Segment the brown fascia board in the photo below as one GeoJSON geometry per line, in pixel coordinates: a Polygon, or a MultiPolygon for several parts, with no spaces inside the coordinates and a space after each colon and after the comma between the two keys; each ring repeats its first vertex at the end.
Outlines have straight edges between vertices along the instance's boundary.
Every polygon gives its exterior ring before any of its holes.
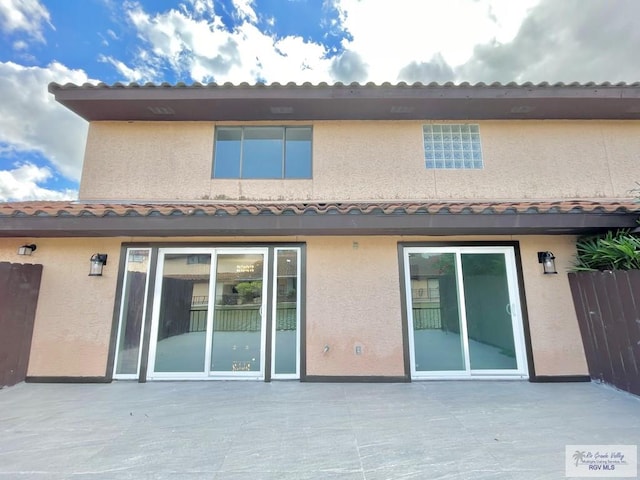
{"type": "Polygon", "coordinates": [[[183,84],[141,85],[60,85],[51,82],[49,89],[57,101],[88,121],[224,121],[399,120],[479,120],[502,119],[640,119],[640,84],[561,84],[455,85],[451,84],[377,85],[372,84],[268,85],[195,84],[188,86],[183,84]]]}
{"type": "Polygon", "coordinates": [[[636,225],[637,214],[621,213],[523,213],[519,214],[456,214],[372,215],[289,215],[167,216],[58,217],[18,216],[4,218],[0,225],[0,237],[115,237],[119,236],[174,237],[205,236],[209,237],[232,236],[281,236],[304,235],[314,236],[341,235],[555,235],[590,234],[617,228],[631,228],[636,225]]]}

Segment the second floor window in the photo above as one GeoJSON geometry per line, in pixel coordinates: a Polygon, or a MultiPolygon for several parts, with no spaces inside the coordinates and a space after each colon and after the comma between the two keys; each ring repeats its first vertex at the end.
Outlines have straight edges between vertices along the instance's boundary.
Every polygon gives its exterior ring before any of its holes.
{"type": "Polygon", "coordinates": [[[312,177],[312,127],[261,127],[218,127],[216,131],[214,157],[213,178],[276,179],[307,179],[312,177]]]}

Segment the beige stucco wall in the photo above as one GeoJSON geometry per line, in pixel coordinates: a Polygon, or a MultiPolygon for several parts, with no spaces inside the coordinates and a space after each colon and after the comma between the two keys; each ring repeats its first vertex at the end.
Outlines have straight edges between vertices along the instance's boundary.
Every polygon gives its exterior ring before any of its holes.
{"type": "Polygon", "coordinates": [[[636,185],[628,175],[640,162],[640,121],[480,121],[480,127],[485,167],[481,170],[426,170],[422,140],[422,122],[410,121],[321,121],[313,123],[313,180],[211,180],[215,123],[206,122],[94,122],[90,125],[80,194],[80,200],[203,200],[212,199],[283,200],[451,199],[531,199],[629,197],[629,190],[636,185]]]}
{"type": "Polygon", "coordinates": [[[520,242],[523,275],[536,375],[588,375],[588,369],[577,320],[572,300],[567,273],[571,267],[575,252],[575,237],[567,236],[522,236],[513,238],[520,242]],[[537,251],[552,251],[556,258],[557,275],[543,275],[541,266],[537,260],[537,251]]]}
{"type": "Polygon", "coordinates": [[[12,239],[0,239],[0,261],[41,264],[43,268],[27,376],[104,376],[106,371],[120,249],[120,241],[116,239],[12,239]],[[98,253],[108,253],[108,260],[101,277],[88,277],[90,255],[98,253]],[[18,247],[26,243],[35,243],[38,249],[29,257],[16,255],[18,247]]]}
{"type": "Polygon", "coordinates": [[[308,238],[307,258],[307,374],[312,375],[371,375],[400,376],[404,375],[399,273],[397,254],[397,239],[386,237],[342,237],[320,238],[308,238]],[[355,346],[360,346],[363,351],[359,356],[355,354],[355,346]],[[325,345],[329,346],[329,351],[324,353],[325,345]]]}
{"type": "MultiPolygon", "coordinates": [[[[399,241],[496,240],[516,240],[520,242],[524,283],[536,375],[584,375],[588,372],[569,287],[567,275],[574,253],[574,236],[412,237],[345,236],[335,237],[256,238],[251,241],[307,242],[306,282],[307,374],[312,375],[358,375],[399,376],[404,374],[402,334],[400,276],[397,247],[399,241]],[[550,249],[557,258],[558,275],[544,275],[535,252],[550,249]],[[355,346],[362,347],[362,355],[356,355],[355,346]],[[325,344],[330,347],[329,352],[323,352],[325,344]]],[[[0,261],[44,264],[43,274],[37,310],[28,376],[101,376],[105,374],[115,298],[120,242],[151,241],[155,239],[123,238],[119,239],[0,239],[0,261]],[[109,258],[102,277],[88,277],[89,257],[95,252],[108,253],[109,258]],[[16,252],[20,244],[37,243],[38,249],[31,257],[19,257],[16,252]]],[[[194,238],[189,241],[246,242],[246,238],[194,238]]],[[[184,238],[162,239],[183,243],[184,238]]]]}
{"type": "Polygon", "coordinates": [[[174,123],[168,122],[152,123],[98,122],[90,124],[87,141],[79,194],[80,199],[118,200],[135,198],[140,199],[176,199],[187,198],[196,199],[205,197],[210,193],[211,155],[213,147],[213,125],[206,123],[174,123]]]}

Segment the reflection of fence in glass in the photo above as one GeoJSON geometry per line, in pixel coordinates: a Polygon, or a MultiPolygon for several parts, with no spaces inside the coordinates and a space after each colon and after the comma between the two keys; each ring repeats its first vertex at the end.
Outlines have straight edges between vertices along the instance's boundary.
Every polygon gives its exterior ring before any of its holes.
{"type": "Polygon", "coordinates": [[[430,286],[426,288],[416,288],[412,289],[412,298],[416,300],[432,300],[437,301],[440,297],[440,292],[439,285],[436,284],[436,286],[430,286]]]}
{"type": "MultiPolygon", "coordinates": [[[[260,305],[245,305],[235,306],[232,305],[228,306],[217,306],[215,310],[214,319],[214,331],[239,332],[253,332],[260,331],[261,327],[261,320],[259,312],[260,305]]],[[[296,311],[296,306],[280,305],[276,311],[276,329],[279,331],[295,331],[297,326],[296,311]]],[[[206,331],[207,311],[203,309],[194,309],[192,308],[190,312],[190,332],[197,332],[206,331]]]]}
{"type": "Polygon", "coordinates": [[[438,306],[422,306],[412,308],[413,316],[414,330],[437,329],[442,329],[442,325],[440,307],[438,306]]]}
{"type": "Polygon", "coordinates": [[[208,303],[208,296],[193,296],[192,299],[192,307],[195,306],[206,306],[208,303]]]}

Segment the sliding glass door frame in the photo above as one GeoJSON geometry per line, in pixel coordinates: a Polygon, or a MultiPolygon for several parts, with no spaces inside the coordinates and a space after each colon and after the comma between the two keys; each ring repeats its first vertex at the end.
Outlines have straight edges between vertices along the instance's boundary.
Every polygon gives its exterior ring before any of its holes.
{"type": "MultiPolygon", "coordinates": [[[[306,247],[303,242],[247,242],[225,243],[199,242],[168,242],[164,243],[128,242],[121,245],[116,294],[106,377],[115,380],[136,380],[143,383],[149,380],[214,380],[219,379],[250,380],[297,380],[306,378],[305,345],[305,275],[306,247]],[[260,252],[263,256],[261,311],[261,372],[247,371],[232,371],[230,375],[213,371],[209,362],[213,356],[211,334],[215,317],[215,301],[209,301],[207,305],[195,305],[196,310],[207,308],[197,315],[198,329],[203,328],[206,314],[206,349],[202,372],[155,372],[159,321],[159,309],[162,303],[162,286],[165,269],[165,255],[209,255],[211,259],[208,273],[209,287],[200,287],[198,295],[204,295],[207,290],[210,299],[214,298],[218,253],[229,253],[237,256],[240,252],[260,252]],[[136,278],[134,294],[129,291],[134,284],[128,277],[130,271],[146,275],[145,285],[140,285],[140,278],[136,278]],[[283,266],[290,261],[296,263],[295,269],[290,265],[278,274],[278,258],[283,266]],[[126,359],[132,363],[124,370],[118,366],[126,359]],[[278,325],[278,315],[285,315],[284,324],[278,325]],[[134,318],[136,323],[128,326],[129,317],[134,318]],[[129,300],[137,302],[128,309],[129,300]],[[278,281],[284,284],[278,293],[278,281]],[[278,311],[278,307],[289,310],[285,312],[278,311]],[[276,342],[277,335],[284,344],[276,342]],[[136,341],[133,332],[140,337],[136,341]],[[138,257],[145,254],[146,260],[138,257]],[[125,328],[127,337],[124,342],[125,328]]],[[[199,366],[200,358],[194,364],[199,366]]]]}
{"type": "Polygon", "coordinates": [[[423,379],[516,378],[520,379],[528,378],[528,365],[526,349],[523,306],[520,300],[520,295],[515,250],[514,246],[492,245],[474,245],[400,244],[403,272],[402,279],[404,287],[404,303],[406,319],[406,334],[410,377],[415,380],[423,379]],[[411,253],[420,254],[455,254],[455,276],[457,284],[457,297],[463,359],[463,370],[440,370],[428,371],[416,369],[416,357],[414,327],[414,318],[412,305],[411,272],[409,258],[411,253]],[[506,308],[510,316],[515,349],[516,369],[472,369],[471,365],[468,329],[468,318],[465,297],[465,284],[463,276],[462,254],[504,254],[509,298],[509,303],[506,308]]]}

